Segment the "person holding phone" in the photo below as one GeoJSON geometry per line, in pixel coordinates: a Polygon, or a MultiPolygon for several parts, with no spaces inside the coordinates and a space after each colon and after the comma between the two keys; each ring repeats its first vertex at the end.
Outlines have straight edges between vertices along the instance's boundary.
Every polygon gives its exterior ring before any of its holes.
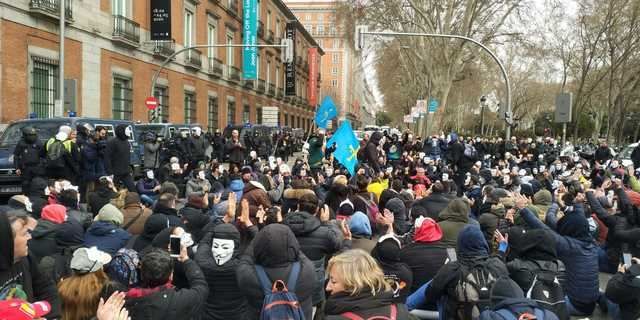
{"type": "Polygon", "coordinates": [[[627,263],[618,265],[618,271],[608,282],[605,293],[607,298],[612,302],[617,306],[610,306],[608,311],[612,319],[636,319],[640,318],[640,258],[632,257],[629,253],[627,263]]]}

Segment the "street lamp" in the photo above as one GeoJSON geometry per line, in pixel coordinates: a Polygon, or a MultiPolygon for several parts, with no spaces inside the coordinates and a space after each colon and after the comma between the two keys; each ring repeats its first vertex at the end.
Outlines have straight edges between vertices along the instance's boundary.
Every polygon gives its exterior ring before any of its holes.
{"type": "Polygon", "coordinates": [[[480,132],[480,136],[483,136],[484,134],[484,111],[485,107],[487,104],[487,100],[486,96],[483,95],[480,99],[481,109],[481,117],[480,132]]]}

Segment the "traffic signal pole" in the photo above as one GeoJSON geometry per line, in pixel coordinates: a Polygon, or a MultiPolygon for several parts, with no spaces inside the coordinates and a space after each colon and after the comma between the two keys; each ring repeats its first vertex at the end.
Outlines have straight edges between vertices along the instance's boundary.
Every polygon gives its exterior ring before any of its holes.
{"type": "Polygon", "coordinates": [[[511,136],[511,126],[513,123],[512,117],[511,102],[512,98],[510,81],[504,65],[494,52],[493,52],[486,46],[477,40],[467,37],[458,35],[427,33],[413,33],[391,32],[368,31],[367,26],[356,26],[355,35],[355,46],[357,51],[364,47],[364,36],[367,35],[390,36],[395,37],[403,36],[408,37],[425,37],[440,38],[459,39],[471,42],[477,45],[490,55],[498,65],[502,73],[505,83],[507,99],[506,104],[507,110],[505,114],[506,130],[505,128],[506,135],[506,139],[509,140],[511,136]]]}

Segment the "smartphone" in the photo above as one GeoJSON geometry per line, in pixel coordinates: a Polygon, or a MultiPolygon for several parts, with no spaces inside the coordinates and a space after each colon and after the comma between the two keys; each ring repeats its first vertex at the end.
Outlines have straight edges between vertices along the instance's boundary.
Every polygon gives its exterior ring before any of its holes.
{"type": "Polygon", "coordinates": [[[631,253],[623,253],[623,262],[625,266],[626,269],[629,269],[631,267],[632,261],[632,257],[631,253]]]}
{"type": "Polygon", "coordinates": [[[171,235],[170,238],[170,256],[174,258],[176,258],[180,256],[181,246],[181,237],[176,235],[171,235]]]}
{"type": "Polygon", "coordinates": [[[447,248],[446,250],[449,261],[453,262],[457,261],[457,255],[455,249],[456,248],[451,248],[447,248]]]}

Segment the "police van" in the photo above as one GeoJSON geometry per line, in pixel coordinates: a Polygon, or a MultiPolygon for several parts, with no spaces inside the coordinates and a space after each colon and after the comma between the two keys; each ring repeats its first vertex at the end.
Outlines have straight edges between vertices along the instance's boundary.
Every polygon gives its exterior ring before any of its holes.
{"type": "Polygon", "coordinates": [[[72,127],[74,130],[78,125],[89,124],[94,128],[99,126],[106,128],[108,138],[115,137],[115,127],[121,124],[128,125],[133,133],[129,140],[130,150],[130,162],[134,176],[138,176],[140,172],[141,164],[139,153],[133,151],[139,149],[136,131],[132,121],[78,117],[58,117],[60,118],[32,119],[19,120],[9,124],[0,137],[0,195],[4,196],[18,194],[22,192],[21,183],[21,179],[16,173],[13,161],[13,153],[16,146],[22,137],[22,129],[29,126],[35,128],[37,132],[38,138],[43,144],[57,133],[60,126],[65,125],[72,127]]]}

